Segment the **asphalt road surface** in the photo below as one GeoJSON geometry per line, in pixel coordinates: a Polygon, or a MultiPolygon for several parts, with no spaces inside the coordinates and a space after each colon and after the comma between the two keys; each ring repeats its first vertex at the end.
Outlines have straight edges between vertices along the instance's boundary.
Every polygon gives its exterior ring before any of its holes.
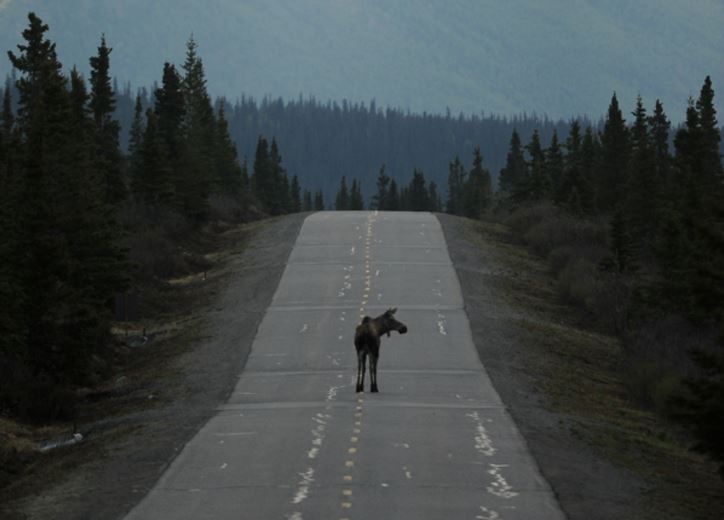
{"type": "Polygon", "coordinates": [[[184,448],[155,486],[126,519],[315,519],[416,519],[544,520],[565,518],[485,372],[474,347],[458,281],[437,219],[429,213],[320,212],[306,218],[274,297],[259,328],[246,366],[230,399],[184,448]],[[364,394],[355,394],[356,355],[353,343],[354,330],[363,315],[377,316],[390,307],[398,307],[396,318],[408,326],[409,333],[383,338],[378,370],[379,394],[369,394],[369,376],[364,394]]]}

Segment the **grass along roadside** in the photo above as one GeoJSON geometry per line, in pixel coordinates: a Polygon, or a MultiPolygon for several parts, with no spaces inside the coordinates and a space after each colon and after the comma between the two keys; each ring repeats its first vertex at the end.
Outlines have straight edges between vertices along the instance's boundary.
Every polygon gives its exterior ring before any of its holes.
{"type": "MultiPolygon", "coordinates": [[[[114,324],[114,342],[110,356],[108,376],[91,388],[76,388],[78,402],[75,420],[40,426],[20,423],[6,417],[0,418],[0,518],[27,518],[26,507],[36,496],[55,486],[67,486],[74,490],[88,484],[89,474],[104,473],[97,467],[89,472],[83,467],[103,465],[103,459],[117,457],[119,452],[139,450],[134,444],[146,442],[150,436],[165,436],[177,409],[188,404],[191,414],[199,383],[186,377],[189,363],[186,359],[207,339],[207,322],[219,295],[243,267],[241,258],[251,239],[281,219],[277,218],[231,227],[223,231],[206,234],[196,254],[203,256],[207,270],[164,280],[142,290],[143,319],[133,324],[114,324]],[[75,433],[83,435],[82,441],[74,445],[42,452],[42,447],[48,442],[72,438],[75,433]],[[137,341],[144,329],[149,339],[143,346],[137,341]]],[[[167,462],[167,454],[152,454],[147,464],[159,467],[167,462]]],[[[50,510],[46,517],[56,517],[50,510]]],[[[179,424],[177,428],[192,428],[179,424]]]]}
{"type": "Polygon", "coordinates": [[[632,398],[624,377],[623,365],[626,361],[618,339],[596,331],[585,313],[561,302],[556,290],[556,283],[544,259],[532,255],[522,246],[512,242],[509,230],[503,224],[463,221],[465,237],[497,268],[490,280],[495,292],[520,317],[513,322],[525,351],[516,360],[542,396],[545,407],[566,418],[570,434],[592,448],[601,457],[637,475],[645,483],[639,506],[643,518],[672,519],[692,518],[713,520],[724,517],[724,487],[713,463],[689,449],[693,441],[680,428],[641,406],[632,398]]]}

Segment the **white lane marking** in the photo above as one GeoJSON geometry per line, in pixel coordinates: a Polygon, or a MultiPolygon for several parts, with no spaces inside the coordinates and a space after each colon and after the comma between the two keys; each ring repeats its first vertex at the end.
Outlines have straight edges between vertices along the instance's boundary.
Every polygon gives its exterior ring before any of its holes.
{"type": "Polygon", "coordinates": [[[377,300],[380,301],[382,297],[382,293],[378,293],[377,296],[377,300]]]}
{"type": "Polygon", "coordinates": [[[343,336],[341,335],[337,337],[339,338],[337,339],[342,340],[343,338],[343,336]]]}
{"type": "Polygon", "coordinates": [[[236,432],[220,433],[216,433],[213,435],[220,437],[227,437],[246,436],[255,435],[257,434],[256,430],[251,432],[236,432]]]}
{"type": "Polygon", "coordinates": [[[492,476],[494,480],[487,488],[488,492],[496,496],[507,499],[513,498],[517,496],[517,492],[512,491],[512,487],[505,479],[501,473],[503,468],[507,468],[509,464],[489,464],[491,469],[486,472],[492,476]]]}
{"type": "Polygon", "coordinates": [[[381,483],[381,486],[386,488],[390,486],[389,485],[388,483],[381,483]]]}
{"type": "Polygon", "coordinates": [[[393,446],[396,447],[401,447],[407,449],[411,448],[409,447],[411,446],[407,443],[394,443],[393,446]]]}
{"type": "Polygon", "coordinates": [[[379,268],[377,271],[376,269],[375,277],[379,277],[380,272],[379,268]]]}
{"type": "Polygon", "coordinates": [[[350,251],[350,255],[355,255],[356,250],[355,246],[352,246],[350,251]]]}
{"type": "Polygon", "coordinates": [[[287,517],[288,519],[289,520],[303,520],[303,516],[302,516],[301,512],[294,512],[292,515],[287,517]]]}
{"type": "Polygon", "coordinates": [[[225,470],[228,465],[228,464],[224,462],[220,467],[220,470],[225,470]]]}
{"type": "Polygon", "coordinates": [[[475,516],[476,520],[498,520],[502,517],[495,511],[487,508],[488,507],[481,506],[480,509],[482,514],[475,516]]]}
{"type": "Polygon", "coordinates": [[[494,455],[497,450],[493,445],[492,439],[489,436],[477,411],[471,413],[467,413],[466,417],[470,418],[475,424],[476,430],[476,434],[474,438],[475,444],[474,444],[476,451],[489,457],[494,455]]]}
{"type": "Polygon", "coordinates": [[[403,466],[403,470],[407,479],[412,479],[412,475],[410,470],[408,470],[407,466],[403,466]]]}
{"type": "Polygon", "coordinates": [[[315,447],[312,447],[308,452],[308,458],[313,459],[317,456],[319,452],[319,448],[315,447]]]}
{"type": "Polygon", "coordinates": [[[308,330],[308,324],[304,323],[302,327],[299,331],[299,333],[303,333],[308,330]]]}
{"type": "Polygon", "coordinates": [[[309,489],[311,485],[314,481],[314,468],[309,467],[305,472],[299,474],[300,477],[302,477],[298,483],[298,487],[293,498],[292,503],[299,504],[307,498],[309,494],[309,489]]]}

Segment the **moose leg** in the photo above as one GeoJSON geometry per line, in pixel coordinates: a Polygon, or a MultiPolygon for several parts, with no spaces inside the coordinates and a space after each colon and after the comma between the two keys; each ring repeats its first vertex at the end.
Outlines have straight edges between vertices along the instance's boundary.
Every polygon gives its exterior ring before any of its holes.
{"type": "Polygon", "coordinates": [[[358,350],[358,370],[357,377],[356,392],[364,392],[364,379],[366,368],[366,353],[362,350],[358,350]]]}
{"type": "Polygon", "coordinates": [[[371,388],[371,392],[374,393],[378,392],[377,381],[377,363],[378,357],[371,353],[370,358],[370,370],[371,388]]]}

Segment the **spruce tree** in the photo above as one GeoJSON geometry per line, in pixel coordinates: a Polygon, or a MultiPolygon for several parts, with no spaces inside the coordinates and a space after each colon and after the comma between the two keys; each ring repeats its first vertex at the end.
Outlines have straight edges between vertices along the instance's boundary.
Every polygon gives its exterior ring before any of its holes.
{"type": "Polygon", "coordinates": [[[455,215],[462,215],[464,210],[463,204],[464,188],[467,175],[461,162],[458,156],[449,164],[448,183],[448,196],[446,206],[446,212],[455,215]]]}
{"type": "Polygon", "coordinates": [[[313,210],[313,206],[312,195],[311,191],[305,188],[304,192],[302,208],[303,213],[304,212],[308,212],[313,210]]]}
{"type": "Polygon", "coordinates": [[[275,184],[273,177],[274,173],[269,156],[268,141],[261,135],[258,137],[251,179],[251,187],[253,195],[261,204],[263,209],[268,212],[270,211],[273,203],[275,184]]]}
{"type": "Polygon", "coordinates": [[[407,209],[411,211],[430,211],[430,203],[428,190],[423,172],[417,168],[413,170],[413,175],[408,188],[406,196],[407,202],[407,209]]]}
{"type": "Polygon", "coordinates": [[[321,190],[319,190],[315,192],[314,203],[314,210],[317,211],[321,211],[325,210],[325,206],[324,202],[323,193],[321,190]]]}
{"type": "Polygon", "coordinates": [[[428,186],[428,198],[430,205],[429,210],[432,212],[437,212],[441,211],[441,203],[440,196],[438,192],[437,185],[434,181],[431,181],[428,186]]]}
{"type": "Polygon", "coordinates": [[[400,193],[399,195],[397,184],[394,178],[391,178],[389,190],[388,195],[387,210],[392,211],[399,211],[401,208],[400,193]]]}
{"type": "Polygon", "coordinates": [[[503,198],[514,202],[518,202],[525,199],[528,183],[528,173],[526,164],[519,135],[515,129],[511,137],[509,150],[504,168],[500,171],[499,180],[499,188],[502,193],[503,198]]]}
{"type": "Polygon", "coordinates": [[[527,192],[528,196],[531,200],[541,200],[549,194],[551,185],[550,179],[548,179],[545,164],[545,155],[541,145],[537,128],[532,135],[531,142],[525,147],[531,159],[528,163],[528,170],[529,172],[527,192]]]}
{"type": "Polygon", "coordinates": [[[656,160],[649,129],[647,115],[640,95],[637,99],[636,109],[633,113],[634,122],[630,132],[630,145],[631,155],[627,172],[627,196],[624,208],[630,225],[631,235],[637,248],[641,251],[648,251],[656,231],[656,224],[658,220],[657,209],[659,205],[660,180],[656,178],[656,160]]]}
{"type": "Polygon", "coordinates": [[[657,179],[663,184],[669,182],[670,178],[671,159],[669,149],[669,137],[670,123],[664,111],[662,103],[657,98],[654,111],[649,121],[650,131],[655,158],[655,167],[657,179]]]}
{"type": "Polygon", "coordinates": [[[21,230],[18,251],[22,251],[20,280],[24,296],[24,327],[25,359],[35,377],[62,384],[82,381],[85,363],[93,353],[102,347],[109,332],[109,309],[107,305],[114,291],[124,287],[123,254],[115,243],[116,233],[106,205],[104,183],[93,166],[94,144],[89,130],[93,124],[87,116],[85,85],[75,73],[70,93],[52,42],[44,38],[48,27],[33,13],[29,13],[29,27],[22,33],[26,43],[18,46],[19,54],[9,53],[12,64],[20,73],[16,85],[20,94],[18,118],[19,152],[22,171],[22,198],[26,201],[19,216],[21,230]]]}
{"type": "Polygon", "coordinates": [[[563,180],[564,168],[564,160],[562,150],[558,138],[557,132],[555,128],[548,148],[545,152],[545,177],[550,181],[550,187],[549,194],[552,199],[558,194],[561,189],[561,184],[563,180]]]}
{"type": "Polygon", "coordinates": [[[597,171],[596,187],[596,205],[598,210],[604,212],[611,212],[620,207],[623,202],[626,185],[625,176],[627,169],[629,154],[629,139],[628,132],[615,92],[612,97],[601,138],[601,154],[599,167],[597,171]]]}
{"type": "Polygon", "coordinates": [[[464,187],[462,196],[463,210],[462,214],[469,218],[478,219],[485,213],[491,203],[492,195],[492,191],[490,173],[483,167],[483,158],[479,147],[475,147],[473,154],[473,165],[468,175],[467,181],[464,187]]]}
{"type": "Polygon", "coordinates": [[[121,155],[119,141],[120,125],[114,118],[114,112],[116,108],[115,94],[111,84],[110,73],[110,54],[112,49],[107,46],[103,35],[96,56],[90,58],[91,74],[90,80],[91,86],[90,107],[95,125],[95,158],[96,168],[103,174],[105,185],[105,193],[106,201],[110,204],[117,204],[127,197],[127,188],[121,172],[121,155]]]}
{"type": "Polygon", "coordinates": [[[230,137],[228,129],[228,123],[225,116],[224,104],[223,99],[219,106],[216,122],[215,148],[214,161],[215,166],[214,185],[217,191],[235,197],[239,197],[242,189],[242,171],[239,165],[236,147],[230,137]]]}
{"type": "Polygon", "coordinates": [[[181,172],[182,180],[178,194],[184,213],[197,222],[203,221],[208,213],[208,200],[212,185],[212,176],[214,161],[216,127],[213,108],[206,87],[206,81],[202,59],[198,56],[196,43],[191,36],[187,42],[186,58],[183,65],[183,77],[181,85],[185,108],[183,124],[185,141],[184,154],[184,166],[181,172]]]}
{"type": "Polygon", "coordinates": [[[340,186],[336,195],[335,200],[335,210],[339,211],[342,210],[349,210],[349,193],[346,181],[346,176],[343,176],[340,182],[340,186]]]}
{"type": "Polygon", "coordinates": [[[290,196],[291,204],[290,211],[294,213],[300,212],[302,209],[301,193],[301,189],[297,175],[293,175],[290,186],[290,196]]]}
{"type": "Polygon", "coordinates": [[[376,183],[377,191],[372,200],[371,208],[379,210],[387,210],[388,200],[388,193],[390,178],[385,172],[385,165],[383,164],[379,171],[376,183]]]}
{"type": "Polygon", "coordinates": [[[174,198],[174,184],[165,140],[160,131],[158,117],[154,111],[148,109],[146,113],[147,121],[140,151],[140,171],[133,181],[132,189],[137,199],[150,206],[162,205],[168,208],[172,206],[174,198]]]}
{"type": "Polygon", "coordinates": [[[291,205],[289,194],[289,184],[286,171],[282,165],[282,158],[275,138],[272,138],[269,154],[270,190],[268,201],[268,206],[269,210],[272,215],[278,215],[288,213],[291,205]]]}
{"type": "Polygon", "coordinates": [[[354,179],[350,190],[349,209],[352,210],[364,210],[364,202],[363,197],[361,191],[361,183],[354,179]]]}
{"type": "Polygon", "coordinates": [[[132,190],[136,177],[140,174],[141,168],[141,150],[145,128],[143,117],[143,108],[140,94],[137,95],[134,107],[134,114],[129,134],[128,161],[128,171],[129,183],[132,190]]]}

